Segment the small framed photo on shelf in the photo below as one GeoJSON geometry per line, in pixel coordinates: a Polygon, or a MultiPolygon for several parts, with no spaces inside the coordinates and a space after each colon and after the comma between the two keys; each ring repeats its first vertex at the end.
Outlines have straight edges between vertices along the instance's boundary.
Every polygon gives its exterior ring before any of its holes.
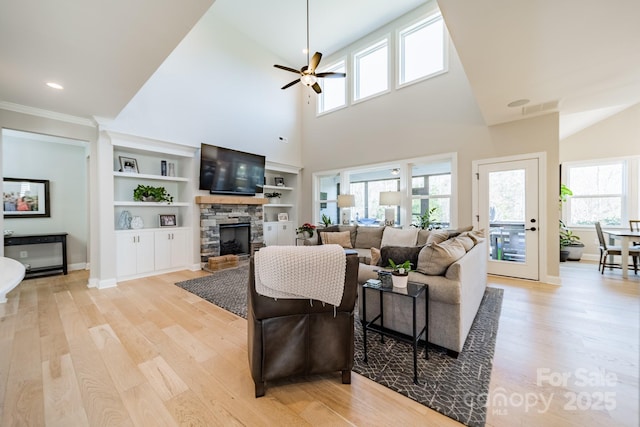
{"type": "Polygon", "coordinates": [[[119,156],[120,166],[121,168],[121,172],[130,173],[139,173],[137,162],[135,158],[131,158],[127,157],[119,156]]]}
{"type": "Polygon", "coordinates": [[[289,220],[288,215],[288,213],[278,213],[278,221],[282,222],[287,221],[289,220]]]}
{"type": "Polygon", "coordinates": [[[284,179],[283,177],[274,177],[274,182],[275,186],[285,186],[284,179]]]}
{"type": "Polygon", "coordinates": [[[175,214],[159,214],[159,223],[160,227],[176,227],[177,225],[177,219],[175,214]]]}

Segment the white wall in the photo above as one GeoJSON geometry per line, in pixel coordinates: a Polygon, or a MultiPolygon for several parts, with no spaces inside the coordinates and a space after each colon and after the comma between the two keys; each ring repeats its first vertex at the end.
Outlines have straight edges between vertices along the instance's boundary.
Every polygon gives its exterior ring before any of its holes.
{"type": "Polygon", "coordinates": [[[222,146],[265,155],[269,161],[299,166],[301,162],[301,130],[300,107],[298,102],[299,88],[280,90],[290,76],[272,66],[282,61],[232,27],[216,15],[215,4],[146,83],[113,122],[105,124],[105,129],[197,147],[202,143],[222,146]],[[280,136],[288,137],[288,144],[278,141],[280,136]]]}
{"type": "Polygon", "coordinates": [[[87,160],[89,141],[93,132],[90,127],[1,110],[0,111],[0,128],[27,131],[86,141],[77,146],[45,141],[38,135],[28,139],[8,136],[4,133],[0,149],[2,153],[1,172],[4,177],[46,179],[50,181],[51,216],[47,218],[0,218],[0,228],[12,230],[16,233],[34,233],[67,232],[68,265],[72,268],[84,268],[89,261],[87,247],[89,243],[88,221],[89,221],[87,160]]]}
{"type": "MultiPolygon", "coordinates": [[[[563,163],[575,161],[586,161],[596,159],[619,158],[631,156],[640,156],[640,104],[637,104],[617,114],[568,137],[560,142],[560,161],[563,163]]],[[[584,258],[595,260],[599,259],[599,246],[597,242],[597,236],[593,227],[571,227],[572,231],[579,236],[585,245],[584,258]]]]}
{"type": "MultiPolygon", "coordinates": [[[[315,103],[303,104],[303,197],[300,221],[312,220],[311,176],[314,172],[451,152],[458,152],[458,225],[470,225],[472,220],[472,160],[541,152],[547,155],[548,196],[547,205],[556,203],[558,175],[558,114],[551,114],[490,127],[485,125],[454,46],[449,44],[449,71],[439,76],[378,97],[316,118],[315,103]]],[[[540,221],[554,224],[554,230],[545,233],[543,241],[554,248],[547,253],[548,276],[558,276],[557,223],[558,211],[550,208],[540,221]]],[[[353,45],[360,46],[367,40],[374,40],[388,32],[394,35],[395,21],[353,45]]],[[[422,7],[399,19],[411,21],[428,9],[422,7]]],[[[327,65],[334,58],[344,55],[344,51],[326,59],[327,65]]]]}

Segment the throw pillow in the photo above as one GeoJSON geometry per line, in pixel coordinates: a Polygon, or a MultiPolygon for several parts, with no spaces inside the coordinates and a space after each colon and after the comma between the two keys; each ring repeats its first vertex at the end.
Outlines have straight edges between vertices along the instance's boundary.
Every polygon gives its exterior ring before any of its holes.
{"type": "MultiPolygon", "coordinates": [[[[355,245],[357,232],[358,228],[357,226],[341,225],[339,225],[339,230],[340,232],[349,231],[350,235],[350,239],[352,247],[356,247],[355,245]]],[[[367,247],[369,246],[364,246],[367,247]]]]}
{"type": "Polygon", "coordinates": [[[484,229],[481,230],[469,231],[461,233],[460,237],[461,236],[467,236],[473,240],[475,245],[476,244],[480,241],[484,240],[485,236],[484,233],[484,229]]]}
{"type": "Polygon", "coordinates": [[[350,231],[343,231],[339,232],[320,232],[320,234],[323,244],[337,244],[345,248],[354,248],[351,244],[350,235],[350,231]]]}
{"type": "Polygon", "coordinates": [[[462,227],[455,229],[450,229],[446,230],[449,232],[449,237],[452,238],[457,236],[463,232],[471,231],[473,228],[473,226],[464,226],[466,227],[462,227]]]}
{"type": "Polygon", "coordinates": [[[417,271],[427,275],[437,276],[444,275],[449,266],[464,256],[466,253],[464,246],[458,241],[453,239],[440,243],[434,243],[425,245],[420,252],[418,258],[417,271]]]}
{"type": "Polygon", "coordinates": [[[335,225],[336,226],[331,226],[323,228],[318,230],[318,244],[320,245],[324,243],[322,238],[322,234],[325,233],[329,233],[336,232],[340,231],[340,230],[339,226],[335,225]]]}
{"type": "Polygon", "coordinates": [[[419,254],[422,248],[421,246],[414,246],[410,247],[404,246],[383,246],[380,250],[380,258],[377,266],[386,267],[389,265],[389,259],[391,259],[397,264],[401,264],[408,260],[412,263],[412,269],[416,269],[419,254]]]}
{"type": "Polygon", "coordinates": [[[371,249],[371,254],[370,265],[378,265],[380,260],[381,254],[380,249],[373,247],[371,249]]]}
{"type": "Polygon", "coordinates": [[[381,243],[384,227],[358,227],[356,236],[355,241],[355,248],[368,248],[372,247],[379,248],[381,247],[381,243]]]}
{"type": "Polygon", "coordinates": [[[467,232],[461,234],[453,239],[459,241],[463,246],[467,252],[472,249],[475,245],[475,243],[471,237],[470,237],[466,234],[467,232]]]}
{"type": "Polygon", "coordinates": [[[382,236],[381,247],[386,246],[415,246],[417,241],[417,237],[419,229],[415,228],[405,229],[398,229],[391,227],[385,227],[382,236]]]}
{"type": "Polygon", "coordinates": [[[426,244],[435,243],[441,243],[445,241],[449,238],[449,232],[446,230],[432,230],[428,236],[427,239],[426,244]]]}

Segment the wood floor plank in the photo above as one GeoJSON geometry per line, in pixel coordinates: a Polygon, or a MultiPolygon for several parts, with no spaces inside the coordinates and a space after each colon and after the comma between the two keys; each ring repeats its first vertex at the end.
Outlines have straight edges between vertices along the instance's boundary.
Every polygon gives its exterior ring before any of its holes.
{"type": "MultiPolygon", "coordinates": [[[[207,273],[184,271],[123,282],[115,288],[100,290],[87,288],[87,271],[24,281],[9,293],[7,304],[0,304],[0,426],[25,425],[149,425],[149,420],[159,419],[153,425],[248,425],[255,426],[292,425],[422,425],[451,427],[459,423],[353,372],[351,385],[341,384],[339,373],[268,383],[266,396],[256,400],[247,360],[247,322],[175,286],[175,282],[203,276],[207,273]]],[[[505,290],[488,395],[487,426],[639,426],[640,275],[622,279],[619,271],[599,273],[595,265],[583,262],[561,265],[562,287],[489,275],[489,285],[505,290]],[[579,374],[609,378],[593,384],[580,383],[579,374]],[[517,400],[538,396],[537,406],[527,407],[517,400]],[[598,399],[606,395],[612,397],[611,405],[598,407],[598,399]],[[552,383],[549,376],[569,375],[564,383],[552,383]],[[499,397],[507,398],[507,405],[500,405],[499,397]],[[541,398],[550,400],[543,409],[541,398]]]]}
{"type": "Polygon", "coordinates": [[[47,426],[58,427],[77,426],[88,425],[88,419],[82,403],[78,383],[72,363],[70,354],[66,354],[60,357],[60,374],[55,377],[49,374],[57,370],[50,368],[49,361],[43,361],[43,387],[45,396],[45,413],[47,426]]]}

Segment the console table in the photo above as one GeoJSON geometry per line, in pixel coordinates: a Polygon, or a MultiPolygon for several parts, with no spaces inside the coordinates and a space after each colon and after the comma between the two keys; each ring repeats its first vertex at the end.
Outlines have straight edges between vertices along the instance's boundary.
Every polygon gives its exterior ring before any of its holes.
{"type": "Polygon", "coordinates": [[[56,243],[60,244],[62,248],[62,260],[61,264],[32,268],[26,272],[25,277],[26,278],[57,272],[62,272],[65,276],[67,273],[67,257],[66,238],[69,233],[52,233],[48,234],[34,234],[12,235],[4,237],[4,246],[32,245],[56,243]]]}

